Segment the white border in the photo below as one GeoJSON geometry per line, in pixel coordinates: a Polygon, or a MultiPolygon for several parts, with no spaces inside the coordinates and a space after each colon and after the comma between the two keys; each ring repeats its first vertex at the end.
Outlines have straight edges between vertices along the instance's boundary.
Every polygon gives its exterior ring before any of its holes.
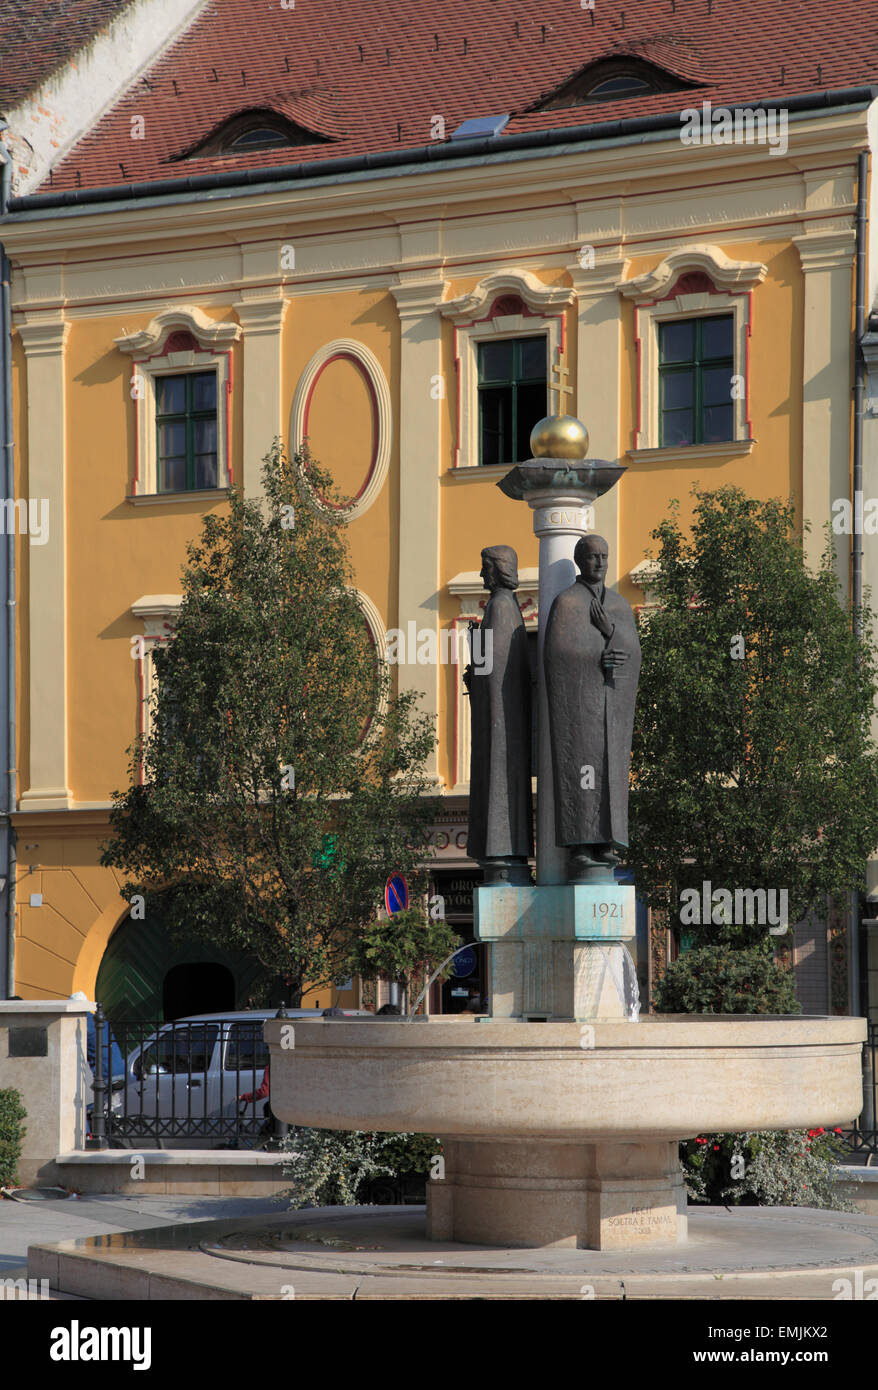
{"type": "MultiPolygon", "coordinates": [[[[388,476],[392,441],[392,406],[390,390],[381,365],[376,357],[366,345],[352,339],[336,339],[326,344],[315,352],[301,374],[291,409],[289,445],[292,453],[297,453],[303,444],[305,408],[315,382],[325,364],[333,357],[342,354],[352,357],[358,362],[368,377],[374,391],[377,415],[375,423],[377,438],[373,441],[375,457],[370,478],[361,496],[350,505],[340,509],[349,521],[363,514],[377,498],[388,476]]],[[[315,502],[320,506],[320,499],[315,495],[315,502]]]]}

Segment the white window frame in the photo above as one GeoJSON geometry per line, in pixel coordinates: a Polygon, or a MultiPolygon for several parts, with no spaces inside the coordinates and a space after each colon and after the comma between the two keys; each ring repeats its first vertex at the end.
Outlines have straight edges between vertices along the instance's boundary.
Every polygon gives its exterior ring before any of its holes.
{"type": "MultiPolygon", "coordinates": [[[[439,312],[453,323],[455,336],[454,351],[457,377],[459,433],[455,446],[454,469],[474,469],[490,475],[492,466],[506,471],[510,465],[482,466],[479,461],[478,344],[500,338],[545,337],[547,345],[547,388],[551,383],[551,368],[557,362],[565,344],[564,308],[575,299],[571,287],[546,286],[529,271],[515,268],[496,272],[484,277],[473,292],[439,305],[439,312]],[[515,294],[526,304],[531,313],[489,317],[494,301],[499,297],[515,294]]],[[[568,405],[568,413],[575,413],[575,405],[568,405]]]]}
{"type": "MultiPolygon", "coordinates": [[[[138,659],[140,667],[140,704],[138,720],[138,731],[145,741],[149,738],[152,728],[151,718],[152,698],[156,688],[156,672],[153,657],[155,650],[173,640],[180,607],[182,603],[182,595],[168,594],[164,595],[144,595],[132,605],[131,612],[134,619],[143,623],[143,633],[135,649],[132,645],[132,656],[138,659]]],[[[142,780],[143,769],[141,765],[140,774],[142,780]]]]}
{"type": "Polygon", "coordinates": [[[687,458],[749,452],[755,442],[750,433],[750,380],[748,343],[752,328],[753,288],[765,278],[767,267],[761,263],[733,261],[717,247],[702,245],[679,248],[669,254],[655,270],[617,285],[620,294],[633,302],[635,313],[635,338],[639,343],[639,429],[635,430],[635,447],[626,452],[642,462],[654,455],[658,459],[685,452],[687,458]],[[727,315],[733,318],[733,374],[744,377],[744,394],[733,400],[733,439],[703,444],[661,446],[659,427],[660,378],[659,369],[659,326],[664,323],[727,315]],[[713,282],[716,292],[681,293],[668,297],[676,281],[687,272],[702,272],[713,282]]]}
{"type": "Polygon", "coordinates": [[[215,323],[195,306],[179,306],[157,315],[145,330],[115,339],[116,345],[132,358],[130,389],[136,416],[135,429],[136,456],[131,498],[148,498],[153,501],[209,495],[229,487],[232,476],[230,453],[229,407],[232,376],[231,349],[242,333],[241,325],[225,322],[215,323]],[[181,375],[210,370],[215,371],[217,383],[217,483],[215,488],[166,492],[159,492],[156,426],[156,378],[160,376],[181,375]],[[197,349],[167,352],[165,346],[171,333],[187,331],[196,339],[197,349]]]}

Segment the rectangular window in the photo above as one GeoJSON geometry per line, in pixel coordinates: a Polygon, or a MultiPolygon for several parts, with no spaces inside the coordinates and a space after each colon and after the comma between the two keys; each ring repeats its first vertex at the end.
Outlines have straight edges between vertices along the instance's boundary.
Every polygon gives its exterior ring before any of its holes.
{"type": "Polygon", "coordinates": [[[732,396],[732,379],[734,372],[733,327],[732,314],[709,318],[700,318],[659,324],[659,447],[669,447],[728,441],[734,439],[734,410],[732,396]]]}
{"type": "Polygon", "coordinates": [[[215,371],[155,377],[158,474],[158,492],[172,492],[214,488],[218,487],[217,430],[217,384],[215,371]]]}
{"type": "Polygon", "coordinates": [[[508,339],[478,343],[479,463],[484,465],[517,463],[530,457],[529,437],[534,426],[547,412],[546,337],[508,339]]]}

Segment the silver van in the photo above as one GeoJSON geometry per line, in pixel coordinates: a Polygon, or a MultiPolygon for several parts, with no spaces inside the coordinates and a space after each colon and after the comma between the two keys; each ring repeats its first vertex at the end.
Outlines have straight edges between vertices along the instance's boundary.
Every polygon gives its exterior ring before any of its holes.
{"type": "MultiPolygon", "coordinates": [[[[107,1136],[111,1145],[174,1148],[254,1147],[267,1134],[265,1100],[237,1101],[239,1096],[259,1090],[269,1061],[269,1049],[263,1038],[264,1023],[277,1015],[276,1009],[195,1015],[162,1025],[126,1055],[124,1076],[109,1076],[111,1102],[107,1120],[107,1136]]],[[[321,1018],[323,1009],[288,1009],[288,1018],[321,1018]]],[[[345,1016],[366,1016],[367,1010],[343,1010],[345,1016]]]]}

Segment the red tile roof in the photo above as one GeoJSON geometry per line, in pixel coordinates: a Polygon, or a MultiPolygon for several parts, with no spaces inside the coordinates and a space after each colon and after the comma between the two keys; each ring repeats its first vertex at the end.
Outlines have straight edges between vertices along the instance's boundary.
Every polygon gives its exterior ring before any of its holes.
{"type": "Polygon", "coordinates": [[[60,0],[56,3],[48,3],[44,0],[3,0],[0,4],[0,111],[7,113],[84,48],[103,30],[110,25],[133,0],[60,0]]]}
{"type": "Polygon", "coordinates": [[[866,84],[878,77],[878,8],[860,0],[599,0],[592,11],[571,0],[364,0],[295,0],[294,8],[283,9],[278,0],[214,0],[53,172],[52,190],[127,183],[405,149],[430,144],[436,116],[443,117],[447,136],[466,118],[510,113],[506,134],[677,111],[707,98],[716,106],[766,99],[779,106],[793,95],[866,84]],[[644,58],[698,88],[543,112],[531,109],[590,62],[625,55],[644,58]],[[247,109],[271,107],[333,142],[175,161],[229,118],[247,109]],[[132,139],[134,116],[145,118],[144,140],[132,139]]]}

